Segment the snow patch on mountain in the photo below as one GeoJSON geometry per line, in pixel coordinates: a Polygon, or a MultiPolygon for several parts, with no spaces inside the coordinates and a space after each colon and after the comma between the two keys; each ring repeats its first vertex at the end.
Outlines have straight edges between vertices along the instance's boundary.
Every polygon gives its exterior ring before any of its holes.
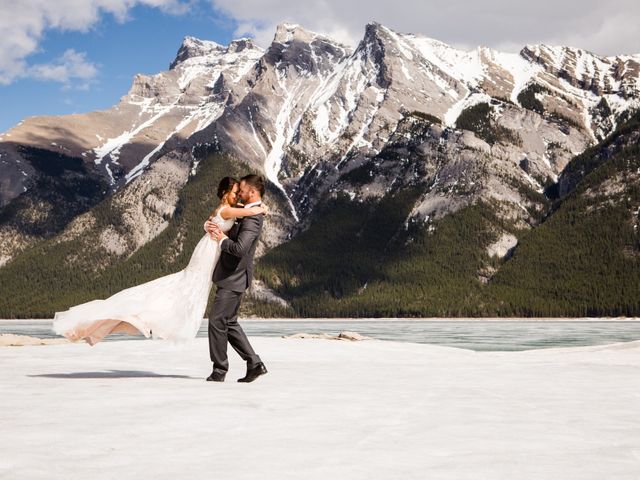
{"type": "Polygon", "coordinates": [[[472,93],[454,104],[446,113],[444,117],[444,122],[447,126],[454,127],[458,118],[463,110],[480,103],[488,103],[491,101],[491,97],[484,93],[472,93]]]}
{"type": "Polygon", "coordinates": [[[510,99],[514,104],[519,105],[517,97],[535,75],[539,74],[542,70],[541,67],[526,60],[519,54],[498,52],[494,50],[489,50],[490,58],[498,65],[508,72],[511,76],[513,80],[513,87],[511,92],[510,99]]]}
{"type": "MultiPolygon", "coordinates": [[[[154,114],[135,128],[124,132],[115,138],[109,139],[102,145],[93,149],[96,156],[94,162],[99,165],[108,154],[113,162],[117,162],[122,147],[131,142],[133,138],[145,129],[153,125],[161,117],[171,111],[173,107],[178,103],[177,98],[171,105],[154,105],[154,114]]],[[[115,183],[113,176],[109,170],[111,177],[112,184],[115,183]]],[[[138,169],[139,166],[134,168],[138,169]]]]}
{"type": "MultiPolygon", "coordinates": [[[[253,117],[251,110],[251,108],[247,108],[247,110],[249,117],[249,125],[252,131],[254,141],[259,147],[261,151],[262,156],[267,159],[268,154],[264,147],[262,143],[259,139],[257,133],[255,129],[253,117]]],[[[258,154],[255,149],[251,148],[254,150],[254,153],[258,154]]]]}
{"type": "Polygon", "coordinates": [[[480,58],[479,49],[468,52],[456,49],[442,42],[426,37],[408,34],[403,37],[417,49],[424,58],[451,78],[462,82],[470,86],[477,86],[479,82],[485,74],[485,67],[480,58]]]}
{"type": "Polygon", "coordinates": [[[323,143],[332,143],[342,134],[349,124],[349,116],[356,107],[356,100],[366,88],[367,78],[361,74],[362,68],[362,53],[360,52],[356,57],[340,63],[332,73],[321,81],[319,86],[310,99],[310,109],[315,111],[315,117],[313,123],[316,134],[323,143]],[[337,97],[338,90],[343,82],[346,82],[343,98],[337,97]],[[334,129],[330,130],[330,122],[332,115],[336,125],[334,129]],[[353,87],[355,81],[355,89],[353,87]]]}
{"type": "Polygon", "coordinates": [[[336,166],[336,169],[340,167],[348,157],[349,154],[354,148],[366,146],[370,147],[372,146],[371,142],[364,139],[365,134],[367,133],[385,97],[385,91],[377,87],[371,86],[371,90],[375,93],[375,101],[370,110],[364,122],[363,121],[361,127],[354,137],[351,143],[336,166]]]}

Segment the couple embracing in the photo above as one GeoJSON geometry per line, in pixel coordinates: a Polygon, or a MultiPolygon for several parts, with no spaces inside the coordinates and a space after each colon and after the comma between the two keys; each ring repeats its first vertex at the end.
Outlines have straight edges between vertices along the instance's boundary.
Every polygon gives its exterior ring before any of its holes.
{"type": "Polygon", "coordinates": [[[229,177],[223,178],[219,185],[217,195],[221,203],[204,224],[205,233],[196,246],[185,269],[120,291],[108,298],[95,300],[72,307],[64,312],[55,312],[53,330],[73,341],[84,340],[93,346],[111,333],[137,334],[179,342],[195,337],[202,322],[211,288],[215,282],[217,289],[208,324],[209,352],[214,369],[206,381],[223,382],[229,367],[227,348],[228,342],[247,364],[247,374],[238,382],[251,382],[268,371],[253,349],[245,333],[236,319],[243,294],[250,286],[253,275],[253,260],[267,210],[261,201],[265,190],[264,179],[258,175],[248,175],[239,180],[229,177]]]}

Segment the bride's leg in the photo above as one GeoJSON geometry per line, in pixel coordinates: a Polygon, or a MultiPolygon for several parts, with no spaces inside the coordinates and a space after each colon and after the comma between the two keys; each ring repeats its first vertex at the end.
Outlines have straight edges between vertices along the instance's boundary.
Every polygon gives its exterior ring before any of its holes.
{"type": "Polygon", "coordinates": [[[120,321],[113,329],[110,333],[125,333],[131,335],[144,335],[144,333],[135,327],[131,324],[125,321],[120,321]]]}
{"type": "Polygon", "coordinates": [[[73,341],[84,338],[86,342],[93,346],[94,345],[102,340],[111,333],[125,333],[133,335],[144,334],[130,323],[116,319],[106,319],[104,320],[99,320],[74,331],[66,337],[75,340],[73,341]]]}
{"type": "Polygon", "coordinates": [[[88,331],[84,339],[92,346],[104,339],[107,335],[111,333],[113,330],[120,322],[119,320],[101,320],[94,323],[88,331]]]}

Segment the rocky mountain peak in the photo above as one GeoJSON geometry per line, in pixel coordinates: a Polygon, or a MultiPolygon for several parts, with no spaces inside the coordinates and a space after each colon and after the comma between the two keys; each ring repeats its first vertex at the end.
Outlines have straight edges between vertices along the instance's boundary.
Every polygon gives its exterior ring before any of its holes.
{"type": "Polygon", "coordinates": [[[616,56],[604,57],[585,50],[573,47],[541,45],[527,45],[521,51],[521,56],[533,63],[539,64],[547,73],[565,80],[571,85],[580,89],[589,91],[596,95],[621,94],[626,97],[634,97],[638,87],[637,79],[640,72],[640,63],[637,57],[629,56],[616,56]]]}
{"type": "Polygon", "coordinates": [[[285,22],[280,24],[277,26],[272,45],[275,44],[288,45],[293,42],[317,45],[324,44],[328,44],[346,51],[351,51],[351,48],[338,42],[332,38],[320,33],[315,32],[304,28],[299,25],[285,22]]]}
{"type": "Polygon", "coordinates": [[[382,56],[384,49],[384,44],[393,43],[392,32],[382,25],[376,22],[369,22],[365,28],[365,33],[361,41],[358,46],[359,50],[363,49],[375,55],[375,52],[382,56]]]}
{"type": "Polygon", "coordinates": [[[385,60],[384,60],[386,51],[392,47],[393,41],[392,32],[382,25],[376,22],[369,22],[365,28],[365,33],[356,50],[358,52],[375,66],[378,71],[378,84],[384,87],[388,85],[390,81],[386,73],[385,60]]]}
{"type": "Polygon", "coordinates": [[[280,70],[285,70],[291,66],[300,72],[305,72],[309,74],[325,73],[334,69],[336,63],[351,54],[351,48],[336,41],[326,36],[303,28],[296,24],[282,23],[277,27],[273,41],[263,58],[264,63],[274,65],[280,70]]]}
{"type": "Polygon", "coordinates": [[[179,64],[190,58],[206,56],[213,53],[222,52],[227,48],[213,41],[203,40],[190,36],[186,36],[181,45],[174,60],[170,63],[170,69],[174,69],[179,64]]]}
{"type": "Polygon", "coordinates": [[[294,40],[304,41],[308,43],[321,34],[305,29],[297,24],[283,22],[277,26],[273,41],[275,43],[287,44],[294,40]]]}
{"type": "Polygon", "coordinates": [[[246,50],[250,50],[259,49],[255,44],[252,39],[248,38],[243,38],[241,39],[237,39],[232,41],[229,45],[227,49],[227,53],[239,53],[246,50]]]}
{"type": "MultiPolygon", "coordinates": [[[[399,33],[377,22],[371,22],[366,25],[364,35],[360,45],[366,46],[369,45],[386,45],[391,48],[396,48],[400,45],[400,49],[405,48],[405,52],[411,38],[412,40],[416,36],[412,34],[399,33]]],[[[421,37],[421,38],[436,42],[438,41],[425,37],[421,37]]]]}
{"type": "Polygon", "coordinates": [[[372,40],[378,38],[384,37],[386,28],[380,23],[373,21],[375,22],[370,22],[366,24],[365,29],[365,33],[363,39],[366,40],[372,40]]]}

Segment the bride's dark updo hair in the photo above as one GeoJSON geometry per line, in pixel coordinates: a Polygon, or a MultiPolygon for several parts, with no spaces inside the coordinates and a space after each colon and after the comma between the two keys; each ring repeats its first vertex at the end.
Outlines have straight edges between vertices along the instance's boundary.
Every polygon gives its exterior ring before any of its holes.
{"type": "MultiPolygon", "coordinates": [[[[218,186],[217,197],[221,200],[229,193],[231,192],[234,186],[240,182],[232,177],[224,177],[220,182],[218,186]]],[[[218,208],[211,213],[210,218],[214,216],[217,212],[218,208]]]]}
{"type": "Polygon", "coordinates": [[[227,194],[232,191],[234,186],[240,182],[238,180],[232,177],[227,176],[222,179],[219,184],[217,194],[218,198],[221,199],[227,194]]]}

